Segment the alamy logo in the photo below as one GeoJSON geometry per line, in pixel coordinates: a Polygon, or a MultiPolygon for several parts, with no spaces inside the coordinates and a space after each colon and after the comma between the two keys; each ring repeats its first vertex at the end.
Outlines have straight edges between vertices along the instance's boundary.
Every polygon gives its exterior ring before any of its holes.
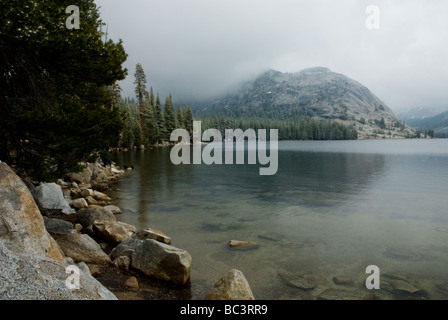
{"type": "Polygon", "coordinates": [[[71,5],[66,8],[66,12],[67,14],[71,14],[66,20],[66,28],[70,30],[73,29],[80,29],[80,11],[78,6],[74,5],[71,5]]]}
{"type": "MultiPolygon", "coordinates": [[[[270,129],[269,144],[269,148],[267,146],[267,138],[265,129],[258,130],[258,137],[254,129],[248,129],[244,132],[240,129],[226,129],[224,147],[226,152],[224,158],[225,164],[234,164],[234,154],[233,150],[235,140],[236,164],[245,164],[245,142],[247,138],[247,152],[248,164],[256,164],[258,154],[258,162],[262,165],[268,165],[268,167],[260,167],[259,172],[260,175],[275,175],[278,169],[278,129],[270,129]],[[269,156],[266,154],[269,149],[269,156]]],[[[207,165],[216,164],[223,164],[223,141],[221,132],[216,129],[206,129],[201,137],[201,121],[193,121],[193,164],[201,164],[202,162],[207,165]],[[213,141],[202,148],[201,141],[213,141]]],[[[191,164],[190,141],[190,136],[189,132],[183,129],[176,129],[171,134],[170,141],[175,142],[179,142],[179,137],[182,140],[172,148],[170,155],[171,162],[176,165],[183,164],[191,164]]]]}
{"type": "Polygon", "coordinates": [[[369,5],[366,9],[366,14],[368,14],[368,16],[365,22],[365,25],[368,30],[379,30],[380,28],[380,10],[378,6],[373,5],[369,5]]]}
{"type": "Polygon", "coordinates": [[[71,265],[65,268],[67,269],[65,270],[66,274],[69,274],[65,282],[66,287],[70,290],[79,290],[80,288],[80,268],[75,265],[71,265]]]}
{"type": "Polygon", "coordinates": [[[374,265],[369,265],[366,269],[366,274],[370,274],[367,278],[365,282],[365,285],[368,290],[376,289],[380,289],[380,270],[378,266],[374,265]]]}

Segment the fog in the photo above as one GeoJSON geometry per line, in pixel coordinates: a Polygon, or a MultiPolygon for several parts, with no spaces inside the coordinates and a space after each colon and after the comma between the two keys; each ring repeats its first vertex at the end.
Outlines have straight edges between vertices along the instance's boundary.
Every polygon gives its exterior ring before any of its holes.
{"type": "Polygon", "coordinates": [[[351,77],[366,86],[396,112],[406,108],[423,105],[432,106],[448,105],[448,64],[445,59],[448,55],[448,1],[386,0],[375,1],[351,0],[315,0],[311,1],[291,0],[148,0],[99,0],[101,18],[107,25],[108,37],[116,41],[122,39],[129,57],[125,64],[130,75],[121,83],[124,96],[134,97],[134,75],[136,63],[141,63],[147,76],[148,84],[163,97],[171,93],[175,102],[214,97],[230,90],[241,82],[269,69],[285,72],[296,72],[309,67],[322,66],[351,77]],[[373,12],[365,13],[368,5],[375,5],[379,10],[379,15],[372,16],[373,12]],[[378,28],[370,29],[366,25],[366,21],[378,23],[378,28]]]}

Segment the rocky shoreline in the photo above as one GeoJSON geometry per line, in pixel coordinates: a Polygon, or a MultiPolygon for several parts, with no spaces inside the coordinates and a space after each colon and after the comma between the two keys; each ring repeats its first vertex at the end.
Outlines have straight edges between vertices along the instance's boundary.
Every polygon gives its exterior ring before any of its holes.
{"type": "MultiPolygon", "coordinates": [[[[115,215],[120,214],[122,210],[112,204],[112,200],[107,194],[110,183],[127,172],[114,165],[105,167],[97,163],[85,163],[85,167],[80,173],[72,173],[54,183],[33,184],[26,179],[21,179],[6,163],[0,163],[0,187],[2,191],[0,199],[0,299],[75,299],[138,300],[184,300],[191,299],[190,274],[192,258],[186,250],[171,246],[171,238],[161,231],[149,227],[143,230],[117,220],[115,215]],[[76,272],[67,272],[69,266],[76,266],[76,272]],[[69,280],[79,285],[74,289],[70,287],[69,280]]],[[[243,274],[237,270],[229,270],[203,298],[211,300],[254,300],[249,284],[243,274]]]]}

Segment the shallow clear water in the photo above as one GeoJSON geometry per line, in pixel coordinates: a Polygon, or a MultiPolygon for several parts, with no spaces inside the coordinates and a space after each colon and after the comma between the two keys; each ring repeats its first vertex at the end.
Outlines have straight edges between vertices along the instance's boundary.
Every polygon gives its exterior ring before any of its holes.
{"type": "Polygon", "coordinates": [[[134,225],[139,229],[150,227],[164,231],[173,239],[172,245],[185,249],[192,255],[191,290],[193,299],[201,299],[219,277],[232,268],[240,269],[248,280],[256,299],[314,299],[326,289],[349,290],[349,296],[363,297],[369,293],[380,299],[402,299],[413,298],[391,289],[383,275],[396,274],[423,291],[418,295],[431,299],[448,299],[448,292],[439,288],[448,278],[448,140],[376,140],[372,141],[310,142],[279,142],[279,162],[277,175],[259,176],[259,165],[173,165],[170,160],[170,147],[140,152],[126,152],[113,154],[118,165],[133,165],[136,170],[128,172],[118,179],[110,195],[124,212],[117,219],[134,225]],[[278,274],[282,273],[314,275],[317,285],[313,290],[302,290],[287,285],[278,274]],[[382,289],[370,291],[365,288],[366,268],[370,265],[377,265],[381,272],[382,289]],[[254,241],[259,245],[257,249],[245,251],[235,251],[226,245],[231,239],[254,241]],[[339,286],[332,281],[333,276],[347,276],[354,280],[355,286],[339,286]]]}

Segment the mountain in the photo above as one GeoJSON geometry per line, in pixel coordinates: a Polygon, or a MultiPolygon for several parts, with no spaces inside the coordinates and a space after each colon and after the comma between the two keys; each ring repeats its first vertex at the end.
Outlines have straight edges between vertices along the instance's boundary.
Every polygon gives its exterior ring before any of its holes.
{"type": "Polygon", "coordinates": [[[415,120],[416,121],[422,120],[431,117],[436,116],[446,111],[448,111],[448,106],[420,106],[416,107],[410,108],[397,112],[397,117],[406,122],[411,121],[411,122],[415,120]]]}
{"type": "Polygon", "coordinates": [[[431,107],[419,106],[421,107],[412,108],[398,113],[398,117],[409,125],[417,129],[422,130],[432,130],[437,133],[448,133],[448,106],[435,107],[431,107]]]}
{"type": "Polygon", "coordinates": [[[412,118],[406,119],[408,120],[402,119],[407,123],[413,127],[420,130],[432,130],[437,133],[448,133],[448,111],[446,111],[432,116],[418,117],[416,116],[412,118]]]}
{"type": "Polygon", "coordinates": [[[318,67],[308,69],[295,73],[284,73],[274,70],[270,70],[261,74],[253,80],[245,82],[236,92],[209,101],[191,104],[195,114],[199,118],[205,118],[219,115],[223,117],[241,119],[264,119],[287,120],[309,117],[316,120],[323,120],[337,122],[357,130],[360,139],[377,138],[401,138],[415,136],[415,131],[403,123],[392,111],[389,107],[364,86],[344,75],[333,72],[329,68],[318,67]]]}

